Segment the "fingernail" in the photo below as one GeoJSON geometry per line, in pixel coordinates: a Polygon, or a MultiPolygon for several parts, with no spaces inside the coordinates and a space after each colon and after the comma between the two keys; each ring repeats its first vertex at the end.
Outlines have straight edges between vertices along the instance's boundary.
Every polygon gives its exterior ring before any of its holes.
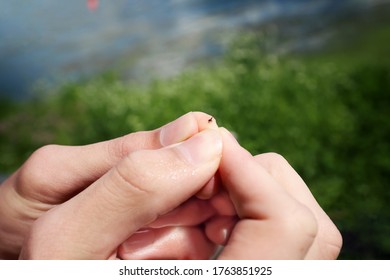
{"type": "Polygon", "coordinates": [[[222,149],[222,139],[219,131],[212,129],[207,129],[195,135],[186,141],[177,146],[179,150],[187,160],[190,164],[197,165],[217,159],[221,157],[222,149]]]}
{"type": "Polygon", "coordinates": [[[180,117],[174,121],[162,127],[160,133],[160,142],[162,146],[167,146],[184,141],[194,133],[194,130],[196,133],[198,128],[196,118],[194,117],[192,111],[180,117]]]}
{"type": "Polygon", "coordinates": [[[144,229],[146,230],[141,230],[136,232],[128,239],[122,244],[123,249],[127,252],[132,252],[139,249],[146,247],[153,244],[155,241],[156,236],[155,235],[154,231],[149,229],[144,229]]]}

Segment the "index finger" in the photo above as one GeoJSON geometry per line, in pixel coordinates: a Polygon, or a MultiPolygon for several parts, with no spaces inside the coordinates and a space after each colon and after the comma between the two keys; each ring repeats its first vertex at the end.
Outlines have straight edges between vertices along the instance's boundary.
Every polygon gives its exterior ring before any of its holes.
{"type": "Polygon", "coordinates": [[[257,163],[253,156],[239,145],[227,130],[221,129],[224,144],[222,158],[219,170],[223,184],[229,194],[240,219],[233,230],[226,246],[219,257],[223,259],[300,259],[305,257],[317,233],[316,221],[310,210],[292,197],[278,184],[262,166],[257,163]]]}
{"type": "Polygon", "coordinates": [[[216,122],[209,122],[210,115],[200,112],[190,112],[180,117],[174,121],[165,125],[160,128],[150,131],[133,133],[111,140],[83,146],[70,146],[48,145],[36,151],[17,172],[12,178],[4,183],[6,185],[17,185],[17,193],[28,199],[32,199],[51,204],[57,204],[67,200],[69,196],[80,191],[98,179],[128,154],[138,150],[143,150],[156,149],[186,140],[195,134],[207,128],[217,128],[216,122]]]}
{"type": "Polygon", "coordinates": [[[120,162],[102,177],[85,190],[70,200],[54,208],[36,221],[29,237],[22,256],[31,258],[107,258],[124,241],[139,229],[152,222],[158,217],[170,211],[194,195],[215,173],[219,165],[222,148],[222,140],[218,131],[208,129],[179,144],[156,150],[143,150],[132,153],[120,162]]]}

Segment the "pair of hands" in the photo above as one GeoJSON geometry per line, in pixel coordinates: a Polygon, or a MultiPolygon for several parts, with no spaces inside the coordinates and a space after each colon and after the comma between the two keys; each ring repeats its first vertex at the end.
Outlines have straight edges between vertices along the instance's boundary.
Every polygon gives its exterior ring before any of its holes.
{"type": "Polygon", "coordinates": [[[50,145],[37,150],[22,167],[6,180],[0,188],[0,258],[71,259],[209,259],[218,245],[224,245],[218,259],[332,259],[338,256],[341,246],[341,237],[339,231],[318,204],[301,178],[281,156],[274,154],[263,154],[254,157],[239,145],[232,135],[224,128],[219,128],[209,115],[197,111],[185,115],[159,129],[147,132],[138,132],[108,141],[85,146],[69,147],[50,145]]]}

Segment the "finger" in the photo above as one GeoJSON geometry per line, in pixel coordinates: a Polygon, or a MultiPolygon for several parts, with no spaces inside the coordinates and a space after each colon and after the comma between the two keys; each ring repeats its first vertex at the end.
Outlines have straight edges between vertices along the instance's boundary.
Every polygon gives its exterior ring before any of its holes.
{"type": "Polygon", "coordinates": [[[312,211],[316,218],[318,225],[318,233],[314,241],[305,258],[312,259],[336,259],[339,253],[342,245],[342,238],[340,233],[329,217],[320,206],[305,183],[299,175],[283,157],[277,154],[271,153],[262,154],[255,157],[256,161],[267,170],[270,175],[293,197],[298,201],[308,207],[312,211]]]}
{"type": "Polygon", "coordinates": [[[99,178],[124,157],[128,154],[137,150],[152,149],[156,149],[176,143],[180,142],[207,128],[217,128],[215,120],[209,122],[210,116],[204,113],[198,112],[191,112],[184,115],[172,122],[158,129],[152,131],[132,133],[112,140],[84,146],[68,146],[50,145],[43,147],[35,152],[22,167],[17,173],[16,180],[10,183],[17,186],[17,190],[19,194],[28,199],[41,201],[50,204],[59,204],[68,199],[99,178]]]}
{"type": "Polygon", "coordinates": [[[219,176],[217,172],[211,179],[196,195],[197,198],[205,200],[212,198],[214,195],[218,193],[221,184],[219,176]]]}
{"type": "Polygon", "coordinates": [[[214,244],[221,245],[226,245],[227,242],[229,238],[234,227],[238,220],[236,216],[215,216],[210,220],[206,222],[205,229],[206,234],[209,240],[210,239],[214,244]]]}
{"type": "Polygon", "coordinates": [[[219,215],[226,216],[234,216],[237,214],[234,206],[226,190],[219,190],[221,191],[210,199],[210,203],[219,215]]]}
{"type": "Polygon", "coordinates": [[[281,156],[277,154],[273,153],[267,153],[255,156],[255,161],[259,164],[291,195],[296,199],[302,203],[308,206],[312,209],[314,213],[324,213],[317,202],[305,183],[302,179],[285,159],[281,156]]]}
{"type": "Polygon", "coordinates": [[[209,259],[216,249],[216,246],[209,241],[200,227],[163,227],[165,228],[153,229],[145,229],[135,233],[118,248],[118,257],[121,259],[131,260],[148,259],[169,259],[184,260],[209,259]]]}
{"type": "Polygon", "coordinates": [[[53,145],[46,146],[36,151],[26,162],[23,166],[3,183],[0,190],[2,199],[0,206],[0,211],[7,212],[8,219],[2,222],[7,223],[13,246],[8,246],[14,255],[18,254],[23,239],[33,221],[55,205],[60,204],[72,197],[103,175],[127,154],[140,149],[157,149],[167,145],[182,141],[207,128],[218,128],[214,117],[210,123],[210,116],[200,112],[191,112],[160,128],[152,131],[134,133],[108,141],[89,145],[77,147],[53,145]],[[24,217],[24,222],[20,223],[18,217],[24,217]]]}
{"type": "Polygon", "coordinates": [[[255,160],[247,151],[240,147],[227,130],[221,129],[224,143],[223,154],[219,171],[221,175],[222,181],[228,192],[234,205],[240,220],[234,228],[227,245],[219,257],[223,259],[264,259],[299,259],[305,256],[317,233],[316,221],[311,212],[304,206],[291,197],[255,160]]]}
{"type": "Polygon", "coordinates": [[[193,197],[178,207],[164,215],[159,217],[159,218],[147,226],[150,228],[159,228],[171,226],[195,226],[200,224],[204,222],[217,213],[215,210],[207,201],[198,199],[193,197]]]}
{"type": "Polygon", "coordinates": [[[23,256],[38,258],[84,258],[88,259],[97,258],[108,258],[115,248],[140,228],[154,221],[158,217],[170,211],[194,195],[215,173],[219,165],[222,149],[222,142],[220,134],[217,130],[208,129],[179,144],[158,150],[142,150],[130,154],[101,178],[80,194],[60,206],[54,208],[36,222],[33,227],[33,232],[25,248],[29,249],[23,256]],[[50,233],[43,231],[50,227],[50,233]],[[53,238],[43,238],[49,234],[53,238]]]}

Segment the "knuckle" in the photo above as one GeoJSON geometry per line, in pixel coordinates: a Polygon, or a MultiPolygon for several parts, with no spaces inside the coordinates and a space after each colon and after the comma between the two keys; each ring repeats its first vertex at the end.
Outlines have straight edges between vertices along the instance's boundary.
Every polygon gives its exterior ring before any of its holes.
{"type": "Polygon", "coordinates": [[[55,155],[59,148],[59,145],[47,145],[42,147],[35,151],[23,165],[20,170],[18,174],[18,185],[22,187],[25,186],[29,186],[44,187],[51,183],[48,182],[47,175],[48,169],[55,158],[55,155]]]}
{"type": "Polygon", "coordinates": [[[318,234],[321,234],[321,238],[324,245],[324,253],[323,257],[327,259],[336,259],[340,253],[342,247],[343,241],[342,235],[334,223],[329,219],[327,220],[329,221],[322,221],[321,228],[321,232],[318,234]]]}
{"type": "Polygon", "coordinates": [[[125,136],[123,136],[110,141],[106,142],[105,148],[106,146],[107,153],[109,156],[109,158],[111,158],[115,161],[116,161],[122,158],[127,152],[125,149],[124,144],[125,146],[125,136]]]}
{"type": "Polygon", "coordinates": [[[290,168],[291,167],[287,160],[281,155],[277,153],[271,152],[270,153],[260,154],[255,157],[258,162],[264,167],[265,167],[268,172],[272,175],[276,176],[283,172],[286,168],[290,168]]]}
{"type": "Polygon", "coordinates": [[[315,216],[311,210],[305,206],[297,203],[296,208],[292,212],[289,218],[290,221],[291,231],[299,234],[303,239],[307,241],[309,246],[313,243],[318,233],[318,227],[317,220],[315,216]]]}
{"type": "Polygon", "coordinates": [[[301,256],[306,256],[310,249],[316,241],[318,234],[318,225],[316,220],[313,214],[306,210],[305,211],[303,207],[298,210],[294,211],[289,217],[289,221],[285,223],[282,229],[284,229],[283,236],[286,240],[290,240],[290,244],[294,247],[297,253],[299,252],[301,256]]]}
{"type": "Polygon", "coordinates": [[[154,149],[162,147],[158,142],[157,138],[157,131],[144,131],[140,132],[131,133],[107,142],[107,146],[108,154],[117,161],[125,157],[138,150],[149,149],[154,149]]]}
{"type": "Polygon", "coordinates": [[[330,235],[331,240],[328,243],[328,257],[331,259],[336,259],[340,253],[342,247],[343,241],[343,240],[342,236],[339,230],[335,227],[333,232],[330,235]]]}
{"type": "Polygon", "coordinates": [[[131,133],[117,138],[111,141],[108,141],[106,145],[108,153],[108,155],[116,161],[120,160],[127,156],[132,152],[140,148],[138,143],[137,138],[138,133],[131,133]]]}
{"type": "Polygon", "coordinates": [[[123,186],[124,191],[133,193],[134,191],[148,195],[153,193],[152,181],[153,183],[153,174],[147,169],[141,167],[140,162],[142,162],[137,152],[134,152],[125,157],[119,164],[114,167],[114,171],[119,180],[119,185],[123,186]]]}
{"type": "Polygon", "coordinates": [[[271,165],[278,166],[282,166],[288,164],[287,160],[280,154],[274,152],[270,152],[265,154],[264,155],[270,163],[271,165]]]}

